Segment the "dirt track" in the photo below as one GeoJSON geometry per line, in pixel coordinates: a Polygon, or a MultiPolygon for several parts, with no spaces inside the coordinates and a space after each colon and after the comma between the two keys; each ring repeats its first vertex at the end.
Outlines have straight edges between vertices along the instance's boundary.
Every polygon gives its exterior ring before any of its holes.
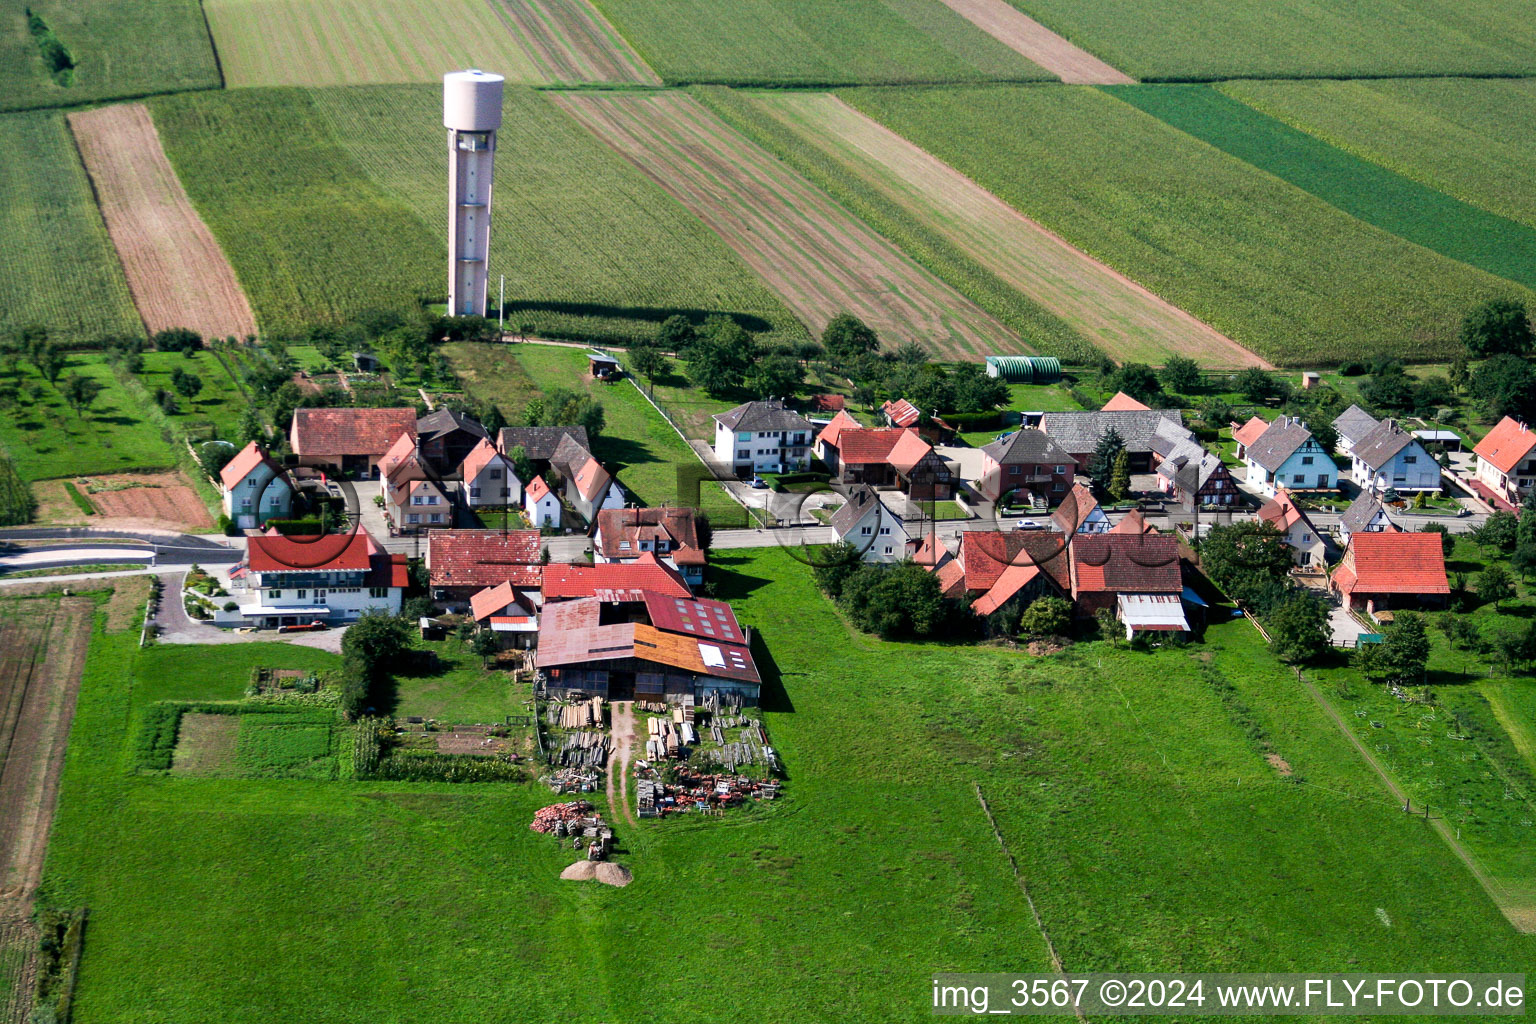
{"type": "Polygon", "coordinates": [[[683,93],[582,93],[557,95],[554,100],[703,220],[782,297],[816,335],[834,315],[851,311],[875,330],[890,349],[914,341],[941,359],[971,358],[1000,351],[1030,351],[1016,333],[922,268],[883,237],[847,213],[827,195],[683,93]]]}
{"type": "Polygon", "coordinates": [[[1004,0],[942,0],[951,9],[1023,56],[1054,74],[1067,84],[1134,84],[1134,79],[1041,25],[1004,0]]]}
{"type": "Polygon", "coordinates": [[[549,81],[563,83],[605,82],[659,85],[661,80],[587,0],[489,0],[495,10],[506,21],[541,72],[549,81]]]}
{"type": "Polygon", "coordinates": [[[134,102],[73,113],[67,116],[98,198],[107,228],[120,259],[136,306],[150,331],[185,326],[208,337],[245,336],[257,333],[254,315],[222,250],[192,206],[166,156],[146,106],[134,102]]]}
{"type": "Polygon", "coordinates": [[[635,720],[632,701],[612,704],[612,732],[615,745],[607,767],[606,789],[611,818],[616,822],[621,814],[631,827],[637,827],[637,822],[630,806],[627,777],[634,737],[635,720]]]}

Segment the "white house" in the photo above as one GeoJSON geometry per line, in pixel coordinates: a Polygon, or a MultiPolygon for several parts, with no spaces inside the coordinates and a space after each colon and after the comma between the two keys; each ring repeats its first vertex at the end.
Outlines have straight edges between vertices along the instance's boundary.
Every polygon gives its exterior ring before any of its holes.
{"type": "Polygon", "coordinates": [[[1274,498],[1258,509],[1257,516],[1260,521],[1269,523],[1281,532],[1296,564],[1300,566],[1326,566],[1326,544],[1323,536],[1310,521],[1303,510],[1298,508],[1287,491],[1281,487],[1274,498]]]}
{"type": "Polygon", "coordinates": [[[290,518],[292,513],[293,488],[285,471],[253,440],[219,472],[224,513],[240,529],[257,528],[272,518],[283,519],[290,518]]]}
{"type": "Polygon", "coordinates": [[[244,560],[231,574],[232,592],[244,623],[264,628],[305,624],[317,620],[338,624],[354,621],[366,611],[399,612],[403,590],[408,582],[407,555],[386,553],[366,531],[307,537],[286,537],[274,533],[250,538],[244,560]]]}
{"type": "Polygon", "coordinates": [[[1282,486],[1291,491],[1335,490],[1337,486],[1336,468],[1331,457],[1313,437],[1305,423],[1295,417],[1279,416],[1257,437],[1248,437],[1243,450],[1248,482],[1268,497],[1273,497],[1282,486]]]}
{"type": "Polygon", "coordinates": [[[713,417],[716,423],[714,457],[741,478],[748,478],[759,472],[783,472],[807,469],[810,463],[810,450],[815,429],[809,420],[786,408],[781,400],[751,401],[713,417]]]}
{"type": "Polygon", "coordinates": [[[1384,532],[1399,529],[1389,517],[1384,506],[1376,496],[1369,491],[1363,491],[1340,517],[1339,526],[1339,535],[1342,544],[1347,547],[1351,536],[1356,533],[1384,532]]]}
{"type": "Polygon", "coordinates": [[[1438,492],[1441,487],[1441,471],[1439,465],[1418,440],[1391,419],[1386,419],[1370,432],[1355,441],[1351,449],[1351,477],[1362,489],[1382,493],[1389,489],[1401,492],[1438,492]]]}
{"type": "Polygon", "coordinates": [[[561,503],[558,497],[545,482],[542,476],[538,476],[525,487],[524,506],[532,525],[539,529],[560,527],[562,510],[561,503]]]}
{"type": "Polygon", "coordinates": [[[487,439],[482,439],[463,460],[460,468],[465,503],[471,507],[503,507],[521,504],[522,484],[510,459],[504,455],[487,439]]]}
{"type": "Polygon", "coordinates": [[[1075,482],[1067,496],[1049,516],[1058,531],[1065,534],[1084,534],[1107,533],[1112,526],[1089,487],[1075,482]]]}
{"type": "Polygon", "coordinates": [[[590,524],[594,523],[598,513],[607,509],[620,509],[624,507],[624,493],[622,488],[590,452],[573,439],[568,437],[561,442],[551,459],[551,465],[563,481],[564,501],[590,524]]]}
{"type": "Polygon", "coordinates": [[[1379,425],[1378,420],[1356,404],[1352,404],[1331,423],[1339,438],[1339,449],[1346,454],[1351,453],[1356,443],[1379,425]]]}
{"type": "Polygon", "coordinates": [[[864,561],[875,563],[901,562],[911,554],[921,540],[923,521],[920,517],[908,522],[890,505],[888,496],[865,485],[855,485],[849,490],[848,501],[832,515],[830,522],[839,540],[854,545],[864,561]]]}
{"type": "Polygon", "coordinates": [[[1507,415],[1474,447],[1477,458],[1475,478],[1497,497],[1516,505],[1536,481],[1536,460],[1532,453],[1536,446],[1536,431],[1507,415]]]}

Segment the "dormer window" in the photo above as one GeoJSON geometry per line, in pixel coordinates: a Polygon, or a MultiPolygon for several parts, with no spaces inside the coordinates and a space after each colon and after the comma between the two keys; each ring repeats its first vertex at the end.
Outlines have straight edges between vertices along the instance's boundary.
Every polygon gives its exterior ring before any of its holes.
{"type": "Polygon", "coordinates": [[[618,545],[620,550],[629,550],[631,546],[630,542],[626,541],[620,541],[618,545]]]}

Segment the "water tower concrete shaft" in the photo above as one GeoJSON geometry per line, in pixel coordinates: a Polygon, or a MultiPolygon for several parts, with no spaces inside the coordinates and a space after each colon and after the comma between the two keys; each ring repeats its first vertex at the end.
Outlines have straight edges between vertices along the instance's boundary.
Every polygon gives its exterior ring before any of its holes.
{"type": "Polygon", "coordinates": [[[486,315],[491,198],[497,133],[502,121],[504,77],[478,70],[464,70],[444,75],[444,125],[448,129],[449,181],[449,288],[448,311],[450,315],[486,315]]]}

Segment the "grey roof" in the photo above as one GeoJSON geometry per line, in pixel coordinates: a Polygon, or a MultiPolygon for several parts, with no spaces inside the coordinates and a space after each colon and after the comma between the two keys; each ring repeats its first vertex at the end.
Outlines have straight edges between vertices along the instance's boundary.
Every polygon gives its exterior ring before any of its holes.
{"type": "Polygon", "coordinates": [[[1412,435],[1400,428],[1394,420],[1388,419],[1379,423],[1373,430],[1356,440],[1351,451],[1353,457],[1359,459],[1372,470],[1379,469],[1410,444],[1416,443],[1412,435]]]}
{"type": "Polygon", "coordinates": [[[1165,419],[1157,424],[1156,429],[1150,440],[1151,449],[1165,459],[1179,454],[1192,455],[1205,451],[1192,432],[1183,426],[1181,422],[1165,419]]]}
{"type": "Polygon", "coordinates": [[[574,470],[579,470],[592,456],[589,450],[579,441],[569,434],[565,434],[549,458],[552,467],[568,477],[574,475],[574,470]]]}
{"type": "Polygon", "coordinates": [[[713,418],[730,430],[757,431],[797,430],[811,432],[815,428],[809,421],[797,413],[786,408],[781,400],[751,401],[722,413],[716,414],[713,418]]]}
{"type": "Polygon", "coordinates": [[[1152,439],[1157,435],[1161,422],[1170,421],[1182,426],[1182,413],[1178,410],[1144,410],[1104,411],[1046,412],[1040,425],[1061,447],[1075,454],[1092,453],[1102,436],[1112,427],[1120,434],[1127,451],[1138,454],[1153,450],[1152,439]]]}
{"type": "Polygon", "coordinates": [[[1020,428],[1000,440],[995,440],[981,449],[1000,465],[1025,464],[1069,464],[1073,462],[1073,456],[1045,432],[1036,428],[1020,428]]]}
{"type": "Polygon", "coordinates": [[[1382,503],[1369,491],[1363,491],[1340,517],[1340,526],[1347,532],[1351,533],[1364,530],[1377,515],[1383,511],[1382,503]]]}
{"type": "Polygon", "coordinates": [[[1306,443],[1312,436],[1305,423],[1293,417],[1281,416],[1271,423],[1269,427],[1247,450],[1247,456],[1264,469],[1271,472],[1277,471],[1292,454],[1306,443]]]}
{"type": "Polygon", "coordinates": [[[1157,471],[1158,475],[1173,481],[1177,487],[1197,494],[1217,471],[1222,469],[1223,465],[1219,457],[1192,441],[1189,445],[1183,446],[1160,464],[1157,471]]]}
{"type": "Polygon", "coordinates": [[[832,514],[829,521],[839,539],[845,538],[858,524],[873,506],[879,503],[878,496],[872,488],[861,484],[850,489],[848,499],[842,507],[832,514]]]}
{"type": "Polygon", "coordinates": [[[470,417],[451,409],[443,408],[417,419],[417,434],[423,440],[429,440],[457,430],[463,430],[482,438],[488,438],[489,434],[482,425],[470,417]]]}
{"type": "Polygon", "coordinates": [[[1356,404],[1352,404],[1342,413],[1332,421],[1332,425],[1340,436],[1352,445],[1378,426],[1378,421],[1366,411],[1356,404]]]}
{"type": "Polygon", "coordinates": [[[521,446],[530,460],[549,461],[563,439],[568,435],[585,448],[590,446],[585,428],[580,426],[550,426],[546,427],[503,427],[499,433],[497,444],[503,453],[510,454],[513,448],[521,446]]]}

